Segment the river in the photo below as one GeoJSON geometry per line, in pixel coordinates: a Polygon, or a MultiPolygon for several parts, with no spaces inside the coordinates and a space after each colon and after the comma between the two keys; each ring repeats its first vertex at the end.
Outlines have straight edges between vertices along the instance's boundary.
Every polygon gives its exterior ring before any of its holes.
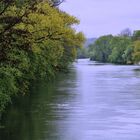
{"type": "Polygon", "coordinates": [[[14,103],[13,103],[4,117],[1,125],[4,126],[0,128],[0,140],[140,140],[140,71],[137,70],[140,66],[133,66],[115,65],[92,62],[87,59],[81,59],[72,65],[69,73],[65,74],[60,74],[57,79],[53,82],[49,83],[43,81],[35,84],[34,85],[31,90],[31,94],[27,95],[14,103]]]}

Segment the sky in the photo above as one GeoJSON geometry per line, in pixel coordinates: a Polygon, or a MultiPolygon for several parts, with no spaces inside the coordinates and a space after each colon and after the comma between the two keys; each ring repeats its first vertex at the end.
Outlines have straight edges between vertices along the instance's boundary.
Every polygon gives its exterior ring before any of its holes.
{"type": "Polygon", "coordinates": [[[75,16],[76,17],[80,20],[80,25],[76,26],[76,30],[78,31],[82,31],[85,35],[87,38],[98,37],[104,35],[111,34],[115,35],[119,34],[122,30],[126,28],[130,28],[132,31],[140,29],[140,0],[65,0],[65,2],[61,4],[60,8],[70,14],[75,16]]]}

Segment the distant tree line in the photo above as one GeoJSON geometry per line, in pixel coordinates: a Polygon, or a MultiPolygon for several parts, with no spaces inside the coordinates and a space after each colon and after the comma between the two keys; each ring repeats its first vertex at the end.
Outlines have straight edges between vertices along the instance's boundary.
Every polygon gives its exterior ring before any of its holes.
{"type": "Polygon", "coordinates": [[[94,43],[96,39],[97,38],[86,38],[86,39],[82,48],[79,48],[77,52],[77,59],[80,59],[89,58],[89,50],[88,52],[89,48],[89,45],[94,43]]]}
{"type": "Polygon", "coordinates": [[[131,29],[125,29],[117,36],[110,35],[102,36],[96,40],[94,44],[90,45],[89,50],[90,59],[96,61],[113,63],[120,64],[130,64],[139,63],[140,61],[140,30],[134,31],[133,35],[130,30],[131,29]]]}
{"type": "Polygon", "coordinates": [[[89,48],[82,47],[81,49],[80,47],[77,51],[77,59],[80,59],[89,58],[89,51],[88,50],[89,48]]]}
{"type": "Polygon", "coordinates": [[[4,110],[7,104],[11,102],[11,98],[21,94],[23,95],[27,93],[30,83],[30,81],[40,78],[45,78],[49,80],[56,75],[57,72],[65,70],[71,62],[73,62],[76,57],[76,52],[79,47],[81,47],[84,41],[84,35],[80,32],[76,32],[71,26],[75,24],[79,24],[79,20],[72,16],[60,10],[58,7],[64,0],[0,0],[0,114],[4,110]]]}

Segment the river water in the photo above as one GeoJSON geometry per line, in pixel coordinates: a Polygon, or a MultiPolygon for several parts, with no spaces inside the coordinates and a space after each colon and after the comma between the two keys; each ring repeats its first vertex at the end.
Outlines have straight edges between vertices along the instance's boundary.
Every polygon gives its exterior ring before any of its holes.
{"type": "Polygon", "coordinates": [[[40,82],[35,84],[32,88],[31,94],[21,98],[20,100],[12,105],[2,121],[2,126],[4,126],[0,128],[0,140],[140,140],[140,71],[138,71],[139,66],[131,66],[115,65],[92,62],[87,59],[82,59],[73,64],[69,73],[65,74],[60,74],[56,81],[47,84],[47,82],[40,82]]]}

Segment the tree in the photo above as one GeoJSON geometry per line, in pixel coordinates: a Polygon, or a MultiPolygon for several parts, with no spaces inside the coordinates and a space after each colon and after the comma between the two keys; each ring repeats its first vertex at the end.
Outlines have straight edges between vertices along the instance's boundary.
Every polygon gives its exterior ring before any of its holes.
{"type": "Polygon", "coordinates": [[[110,54],[111,53],[110,42],[113,36],[112,35],[108,35],[106,36],[102,36],[98,39],[97,39],[93,45],[91,45],[89,51],[90,49],[90,55],[91,59],[97,61],[106,62],[108,61],[108,57],[110,54]]]}
{"type": "Polygon", "coordinates": [[[38,78],[46,78],[49,80],[54,77],[57,72],[67,68],[70,63],[73,62],[76,57],[76,53],[77,49],[81,47],[83,43],[84,39],[84,35],[80,32],[76,32],[72,27],[72,25],[79,24],[79,20],[55,7],[63,1],[53,1],[53,6],[50,2],[42,0],[28,1],[29,0],[19,1],[10,1],[12,2],[7,4],[5,0],[0,3],[1,10],[0,19],[0,79],[0,113],[4,110],[7,104],[11,101],[11,97],[19,93],[26,94],[31,80],[38,78]]]}
{"type": "Polygon", "coordinates": [[[133,59],[135,63],[139,63],[140,61],[140,41],[138,40],[139,41],[135,41],[134,44],[134,48],[133,59]]]}
{"type": "Polygon", "coordinates": [[[109,35],[107,36],[102,36],[98,39],[96,41],[93,45],[91,45],[89,50],[90,58],[91,60],[103,62],[108,62],[120,64],[132,64],[133,62],[132,56],[133,50],[132,44],[131,46],[132,41],[130,37],[119,36],[115,36],[109,35]]]}
{"type": "Polygon", "coordinates": [[[140,40],[140,30],[135,30],[137,31],[134,31],[132,39],[134,40],[132,41],[140,40]]]}
{"type": "Polygon", "coordinates": [[[113,39],[111,41],[111,45],[112,51],[110,55],[109,56],[109,62],[114,63],[122,64],[126,64],[126,62],[124,58],[124,54],[127,48],[131,43],[131,39],[127,37],[113,37],[113,39]]]}
{"type": "Polygon", "coordinates": [[[134,49],[133,45],[129,45],[124,52],[124,54],[122,56],[126,64],[133,64],[134,63],[133,56],[134,49]]]}

